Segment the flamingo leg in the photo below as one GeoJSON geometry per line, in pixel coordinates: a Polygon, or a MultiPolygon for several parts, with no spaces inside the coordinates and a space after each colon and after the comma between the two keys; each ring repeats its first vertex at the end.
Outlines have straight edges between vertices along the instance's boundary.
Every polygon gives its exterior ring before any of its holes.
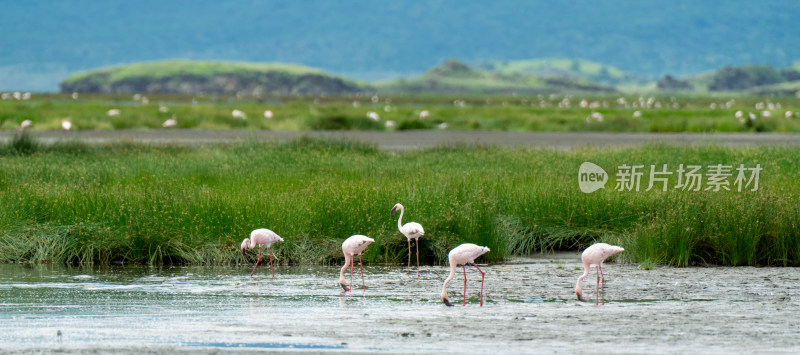
{"type": "Polygon", "coordinates": [[[365,285],[363,270],[363,265],[362,261],[361,256],[359,253],[359,258],[360,268],[362,279],[362,284],[363,290],[366,290],[365,285]]]}
{"type": "Polygon", "coordinates": [[[598,265],[598,269],[600,274],[600,289],[602,294],[601,295],[601,304],[605,305],[604,304],[605,291],[604,276],[601,265],[598,265]]]}
{"type": "Polygon", "coordinates": [[[273,262],[273,258],[271,252],[270,246],[268,246],[268,252],[270,259],[270,268],[272,275],[273,280],[274,278],[273,262]]]}
{"type": "Polygon", "coordinates": [[[416,249],[417,263],[417,274],[419,280],[419,251],[418,244],[419,240],[418,238],[415,242],[416,249]]]}
{"type": "Polygon", "coordinates": [[[476,265],[478,264],[473,263],[473,265],[477,268],[480,273],[481,271],[482,279],[481,283],[480,300],[480,304],[482,308],[483,304],[483,290],[485,273],[476,265]]]}
{"type": "Polygon", "coordinates": [[[600,304],[599,303],[599,294],[600,290],[599,287],[600,277],[599,268],[600,267],[596,266],[596,305],[600,304]]]}
{"type": "Polygon", "coordinates": [[[350,260],[351,268],[351,273],[350,288],[352,291],[353,277],[354,259],[352,256],[350,260]]]}
{"type": "Polygon", "coordinates": [[[261,259],[261,245],[259,245],[259,255],[257,259],[257,261],[251,273],[251,277],[252,277],[255,271],[257,266],[259,263],[261,259]]]}
{"type": "Polygon", "coordinates": [[[411,247],[410,242],[410,238],[408,238],[408,260],[407,273],[410,273],[410,259],[411,253],[410,251],[411,247]]]}
{"type": "Polygon", "coordinates": [[[462,267],[464,271],[464,299],[462,307],[466,305],[466,293],[467,279],[466,275],[465,266],[466,264],[462,265],[462,267]]]}

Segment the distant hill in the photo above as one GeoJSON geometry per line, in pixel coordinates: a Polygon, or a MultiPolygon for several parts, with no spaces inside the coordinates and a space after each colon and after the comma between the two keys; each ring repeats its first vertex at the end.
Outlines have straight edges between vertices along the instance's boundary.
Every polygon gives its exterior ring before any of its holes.
{"type": "Polygon", "coordinates": [[[284,95],[295,94],[341,94],[358,92],[367,87],[353,81],[328,74],[320,70],[303,66],[273,63],[216,62],[206,61],[173,60],[140,63],[102,68],[75,74],[68,77],[60,85],[61,92],[101,93],[166,93],[197,94],[201,93],[232,94],[243,93],[249,95],[274,94],[284,95]]]}
{"type": "Polygon", "coordinates": [[[741,92],[757,94],[780,95],[794,95],[800,87],[800,68],[795,64],[784,69],[777,69],[771,66],[765,65],[726,66],[715,71],[681,78],[677,78],[667,75],[657,82],[657,89],[664,91],[718,92],[741,92]]]}
{"type": "Polygon", "coordinates": [[[510,72],[506,73],[473,68],[456,59],[448,59],[444,63],[429,70],[420,77],[401,79],[376,84],[379,91],[388,92],[415,93],[472,93],[495,94],[559,92],[577,91],[582,92],[615,92],[614,88],[593,83],[580,78],[535,76],[518,72],[510,72]]]}
{"type": "Polygon", "coordinates": [[[361,1],[350,0],[254,1],[182,0],[97,1],[3,1],[0,22],[4,31],[0,39],[0,90],[56,91],[60,80],[70,73],[118,64],[179,58],[213,60],[298,63],[356,79],[374,81],[415,76],[451,57],[469,63],[534,58],[583,58],[655,81],[668,73],[679,78],[724,67],[757,64],[785,67],[800,58],[800,26],[796,26],[800,5],[797,0],[663,1],[613,0],[532,1],[497,0],[361,1]]]}
{"type": "Polygon", "coordinates": [[[630,83],[641,84],[647,82],[645,78],[625,72],[617,68],[600,63],[580,59],[564,58],[544,58],[528,60],[508,61],[491,60],[477,62],[476,67],[483,69],[507,74],[520,73],[543,77],[568,77],[580,79],[609,86],[613,86],[630,83]]]}

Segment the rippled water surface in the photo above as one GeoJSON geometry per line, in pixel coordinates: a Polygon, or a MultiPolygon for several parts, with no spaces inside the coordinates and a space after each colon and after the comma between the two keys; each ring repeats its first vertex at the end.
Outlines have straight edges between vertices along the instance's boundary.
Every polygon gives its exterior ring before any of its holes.
{"type": "Polygon", "coordinates": [[[484,308],[479,306],[480,273],[468,267],[467,306],[461,308],[463,285],[461,269],[449,287],[449,297],[457,307],[446,308],[438,297],[449,268],[442,266],[422,266],[419,280],[403,267],[365,265],[366,290],[361,289],[357,267],[354,292],[345,294],[336,284],[339,267],[278,267],[272,280],[268,267],[261,267],[251,279],[249,267],[87,267],[0,265],[0,350],[7,352],[46,350],[133,353],[146,350],[161,354],[175,351],[206,353],[233,348],[249,351],[377,352],[566,353],[785,352],[800,353],[800,268],[659,268],[641,271],[636,265],[609,263],[604,269],[606,276],[605,305],[596,306],[594,273],[583,282],[585,297],[593,302],[579,303],[572,292],[577,277],[582,271],[576,254],[520,260],[505,264],[480,266],[486,273],[484,308]]]}

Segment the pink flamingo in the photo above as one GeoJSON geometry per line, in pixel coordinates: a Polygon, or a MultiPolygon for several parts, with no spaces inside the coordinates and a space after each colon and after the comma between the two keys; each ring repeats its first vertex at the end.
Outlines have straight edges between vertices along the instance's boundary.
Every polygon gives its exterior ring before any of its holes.
{"type": "Polygon", "coordinates": [[[483,289],[485,273],[475,264],[474,260],[478,257],[490,251],[489,247],[483,247],[469,243],[464,243],[451,250],[448,255],[450,266],[450,274],[444,282],[441,297],[446,306],[452,307],[453,306],[449,301],[447,295],[447,285],[453,278],[456,271],[457,265],[461,264],[464,271],[464,299],[462,307],[466,305],[466,285],[467,283],[465,267],[467,263],[472,263],[482,275],[482,279],[480,297],[480,305],[483,306],[483,289]]]}
{"type": "Polygon", "coordinates": [[[585,302],[582,296],[581,282],[589,273],[592,264],[596,267],[597,281],[596,306],[599,302],[599,295],[602,283],[604,287],[604,278],[602,270],[602,264],[605,259],[614,254],[624,251],[624,248],[618,246],[614,246],[604,243],[596,243],[585,249],[581,256],[582,261],[585,269],[583,274],[577,279],[575,290],[578,300],[585,302]]]}
{"type": "Polygon", "coordinates": [[[261,251],[262,245],[266,245],[268,249],[268,253],[270,257],[270,270],[271,268],[273,279],[274,277],[274,271],[272,268],[272,262],[271,245],[277,242],[283,242],[283,239],[271,230],[262,228],[263,229],[257,229],[251,232],[250,238],[245,238],[241,244],[242,254],[247,257],[246,248],[253,249],[257,244],[259,247],[259,253],[257,261],[251,273],[251,277],[253,275],[261,259],[261,251]]]}
{"type": "Polygon", "coordinates": [[[354,262],[354,256],[357,255],[359,256],[360,269],[362,278],[362,285],[365,291],[365,286],[363,272],[363,266],[361,258],[361,254],[374,239],[368,237],[363,235],[353,235],[345,240],[342,245],[342,248],[345,259],[345,263],[340,272],[339,285],[343,288],[345,292],[352,290],[352,285],[354,262]],[[347,287],[345,282],[344,273],[349,263],[351,267],[351,273],[350,288],[347,287]]]}
{"type": "Polygon", "coordinates": [[[402,204],[398,203],[392,208],[391,212],[392,218],[395,211],[399,209],[400,213],[398,220],[398,228],[403,235],[408,239],[408,268],[410,271],[410,262],[411,250],[410,240],[415,239],[417,262],[417,275],[419,279],[419,258],[418,241],[420,237],[424,235],[423,227],[418,223],[414,222],[410,222],[404,225],[401,222],[404,212],[404,208],[402,204]]]}

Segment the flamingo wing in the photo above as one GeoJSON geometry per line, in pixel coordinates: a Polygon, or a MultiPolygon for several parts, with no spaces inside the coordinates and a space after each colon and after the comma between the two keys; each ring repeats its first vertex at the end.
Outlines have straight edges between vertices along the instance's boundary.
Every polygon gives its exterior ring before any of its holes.
{"type": "Polygon", "coordinates": [[[410,222],[402,226],[402,232],[407,238],[411,238],[416,239],[424,235],[424,230],[422,226],[418,223],[414,222],[410,222]]]}

